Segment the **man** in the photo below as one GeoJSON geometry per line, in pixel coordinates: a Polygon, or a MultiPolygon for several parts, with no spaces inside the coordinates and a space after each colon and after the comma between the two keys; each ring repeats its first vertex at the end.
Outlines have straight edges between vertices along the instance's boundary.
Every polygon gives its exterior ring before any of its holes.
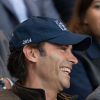
{"type": "Polygon", "coordinates": [[[70,75],[69,75],[72,69],[72,66],[78,62],[77,58],[72,54],[72,49],[79,50],[84,50],[90,46],[91,41],[90,37],[86,36],[78,35],[69,32],[61,22],[55,19],[50,18],[38,17],[32,17],[19,25],[15,30],[13,33],[12,39],[10,41],[10,49],[11,53],[9,57],[8,65],[8,69],[13,77],[16,77],[18,80],[14,85],[11,90],[1,92],[0,99],[1,100],[65,100],[69,100],[73,98],[69,97],[64,97],[66,96],[60,94],[60,91],[62,91],[64,87],[69,88],[70,84],[70,75]]]}

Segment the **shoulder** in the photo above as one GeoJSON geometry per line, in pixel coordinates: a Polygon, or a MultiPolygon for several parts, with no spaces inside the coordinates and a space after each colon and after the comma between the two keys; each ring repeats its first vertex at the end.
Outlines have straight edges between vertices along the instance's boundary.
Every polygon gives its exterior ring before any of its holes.
{"type": "Polygon", "coordinates": [[[10,90],[3,90],[5,91],[0,91],[0,100],[22,100],[17,96],[10,90]]]}

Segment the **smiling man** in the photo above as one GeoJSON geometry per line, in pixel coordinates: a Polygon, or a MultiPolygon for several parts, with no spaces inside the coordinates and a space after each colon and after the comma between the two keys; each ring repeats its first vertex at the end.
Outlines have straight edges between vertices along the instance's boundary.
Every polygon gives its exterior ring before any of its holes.
{"type": "Polygon", "coordinates": [[[12,38],[10,42],[10,49],[11,53],[9,57],[8,65],[8,69],[13,77],[16,77],[18,80],[14,85],[11,90],[7,91],[3,91],[0,96],[0,100],[63,100],[68,98],[66,97],[64,98],[60,95],[60,91],[62,91],[64,87],[69,88],[70,86],[70,75],[69,75],[72,69],[72,66],[78,62],[77,58],[72,54],[72,49],[79,50],[84,50],[88,48],[91,43],[91,38],[87,36],[77,35],[70,32],[69,32],[61,22],[55,19],[50,18],[36,17],[32,17],[19,25],[15,30],[13,34],[12,38]]]}

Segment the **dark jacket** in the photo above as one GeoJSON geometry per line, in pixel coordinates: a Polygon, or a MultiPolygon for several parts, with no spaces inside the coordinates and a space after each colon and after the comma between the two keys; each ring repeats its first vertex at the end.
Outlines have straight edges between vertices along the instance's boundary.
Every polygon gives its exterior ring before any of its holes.
{"type": "Polygon", "coordinates": [[[89,49],[85,52],[83,52],[79,55],[81,55],[80,58],[83,63],[85,70],[87,74],[94,90],[95,89],[100,85],[100,44],[97,42],[96,42],[95,38],[92,44],[89,49]]]}
{"type": "MultiPolygon", "coordinates": [[[[0,100],[46,100],[45,95],[45,91],[41,89],[31,89],[33,88],[29,89],[31,88],[22,87],[19,82],[16,82],[12,88],[11,90],[5,90],[0,92],[0,100]]],[[[57,100],[76,100],[77,97],[76,96],[72,96],[64,93],[59,93],[57,97],[57,100]]]]}
{"type": "Polygon", "coordinates": [[[88,96],[86,100],[100,100],[100,85],[95,91],[88,96]]]}

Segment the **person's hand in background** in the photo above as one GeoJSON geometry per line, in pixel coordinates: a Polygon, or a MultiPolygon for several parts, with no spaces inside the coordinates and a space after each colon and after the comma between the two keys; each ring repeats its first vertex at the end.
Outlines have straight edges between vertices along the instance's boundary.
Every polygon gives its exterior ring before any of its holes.
{"type": "Polygon", "coordinates": [[[13,84],[11,80],[8,78],[0,78],[0,90],[9,89],[11,88],[13,84]]]}

